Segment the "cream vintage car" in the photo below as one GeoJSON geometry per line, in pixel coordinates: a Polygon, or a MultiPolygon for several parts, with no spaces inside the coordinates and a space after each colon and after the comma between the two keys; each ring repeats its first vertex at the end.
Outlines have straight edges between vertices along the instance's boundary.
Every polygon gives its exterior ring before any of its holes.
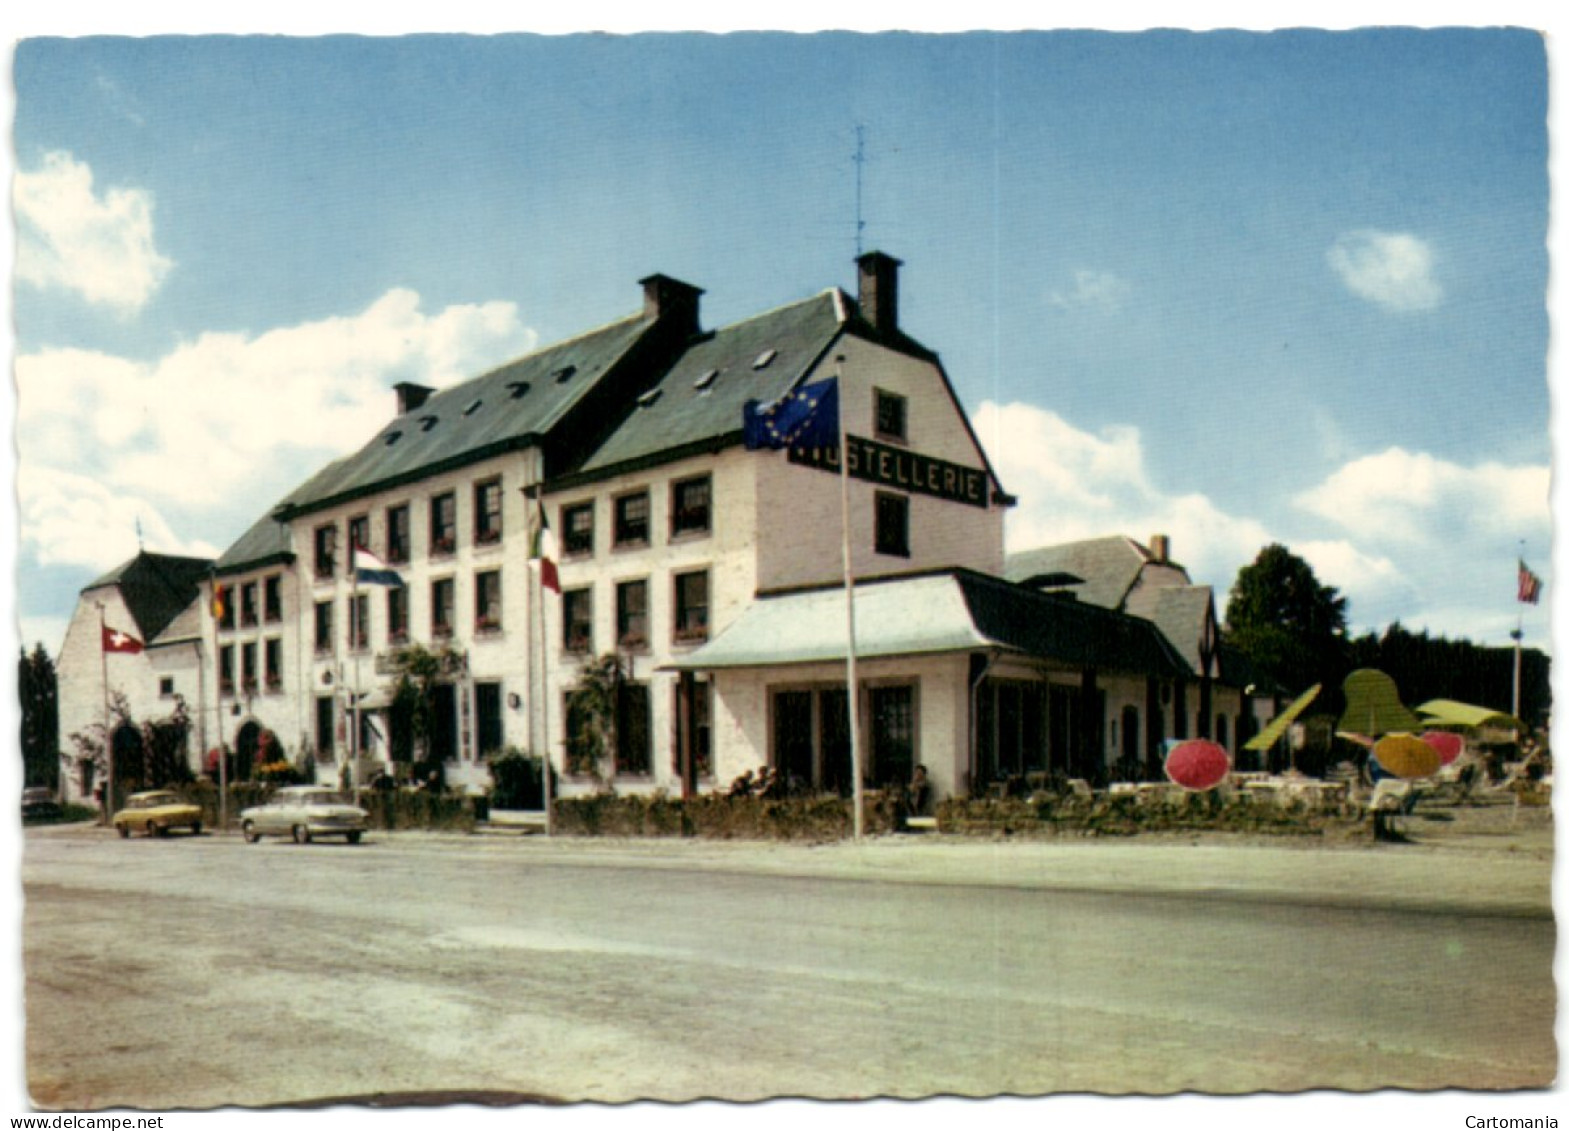
{"type": "Polygon", "coordinates": [[[247,843],[254,843],[263,835],[291,836],[296,843],[304,844],[322,836],[342,836],[350,844],[358,843],[367,826],[368,814],[364,809],[344,802],[330,789],[317,786],[290,786],[279,788],[269,801],[263,805],[245,809],[240,815],[242,833],[247,843]]]}
{"type": "Polygon", "coordinates": [[[127,837],[134,831],[160,836],[166,835],[172,828],[188,828],[193,835],[201,833],[202,812],[199,806],[184,801],[175,793],[165,790],[138,792],[127,798],[125,807],[114,814],[112,824],[122,837],[127,837]]]}

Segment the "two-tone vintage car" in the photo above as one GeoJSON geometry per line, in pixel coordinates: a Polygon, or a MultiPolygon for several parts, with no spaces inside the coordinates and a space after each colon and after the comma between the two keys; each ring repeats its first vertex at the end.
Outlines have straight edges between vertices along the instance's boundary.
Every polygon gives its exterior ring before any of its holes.
{"type": "Polygon", "coordinates": [[[199,806],[184,801],[175,793],[165,790],[138,792],[127,798],[125,807],[113,815],[112,824],[122,837],[129,837],[134,830],[152,836],[164,836],[173,828],[188,828],[193,835],[201,833],[202,823],[202,812],[199,806]]]}
{"type": "Polygon", "coordinates": [[[266,835],[291,836],[296,843],[305,844],[318,837],[341,836],[350,844],[358,843],[367,826],[368,814],[364,809],[344,802],[330,789],[314,786],[291,786],[278,789],[268,802],[260,806],[245,809],[240,815],[242,835],[249,844],[266,835]]]}

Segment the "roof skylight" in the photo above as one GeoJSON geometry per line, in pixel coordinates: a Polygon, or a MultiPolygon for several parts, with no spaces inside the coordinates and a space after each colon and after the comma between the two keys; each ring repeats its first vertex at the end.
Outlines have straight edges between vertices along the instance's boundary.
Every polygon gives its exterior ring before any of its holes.
{"type": "Polygon", "coordinates": [[[434,415],[428,415],[420,418],[419,422],[422,430],[428,432],[432,430],[438,422],[438,417],[434,415]]]}
{"type": "Polygon", "coordinates": [[[553,371],[553,376],[558,383],[564,383],[570,379],[576,372],[576,366],[570,364],[553,371]]]}
{"type": "Polygon", "coordinates": [[[386,434],[385,439],[385,444],[390,447],[399,440],[402,434],[401,430],[395,430],[386,434]]]}
{"type": "Polygon", "coordinates": [[[520,399],[528,393],[531,387],[529,383],[525,381],[514,381],[508,383],[507,387],[510,391],[511,399],[517,400],[520,399]]]}
{"type": "Polygon", "coordinates": [[[770,348],[761,353],[753,362],[751,367],[755,370],[759,370],[765,368],[776,358],[778,351],[774,348],[770,348]]]}
{"type": "Polygon", "coordinates": [[[482,405],[483,401],[480,399],[476,399],[467,406],[463,411],[464,417],[469,416],[476,412],[482,405]]]}
{"type": "Polygon", "coordinates": [[[719,374],[719,370],[716,368],[709,370],[697,378],[693,384],[693,388],[700,391],[705,391],[709,389],[719,374]]]}
{"type": "Polygon", "coordinates": [[[640,406],[646,408],[652,406],[660,397],[662,390],[658,388],[654,388],[643,393],[638,398],[638,402],[640,406]]]}

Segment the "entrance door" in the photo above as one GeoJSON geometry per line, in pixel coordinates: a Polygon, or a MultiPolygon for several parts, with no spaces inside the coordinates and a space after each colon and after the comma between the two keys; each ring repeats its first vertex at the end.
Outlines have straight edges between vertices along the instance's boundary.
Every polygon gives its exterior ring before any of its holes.
{"type": "Polygon", "coordinates": [[[812,692],[804,691],[779,691],[773,696],[774,761],[775,769],[789,780],[793,778],[808,783],[814,782],[812,692]]]}
{"type": "Polygon", "coordinates": [[[249,721],[241,726],[236,737],[234,776],[231,780],[240,781],[249,781],[253,776],[256,765],[256,755],[259,742],[260,726],[254,721],[249,721]]]}
{"type": "Polygon", "coordinates": [[[870,693],[872,744],[873,759],[869,777],[873,787],[890,786],[902,787],[909,782],[913,772],[915,748],[915,688],[909,685],[873,688],[870,693]]]}
{"type": "Polygon", "coordinates": [[[432,723],[429,756],[431,761],[441,762],[454,761],[458,756],[458,719],[456,690],[453,684],[437,684],[431,689],[432,723]]]}
{"type": "Polygon", "coordinates": [[[843,689],[819,691],[817,695],[819,722],[818,734],[821,763],[821,788],[847,798],[853,791],[847,696],[843,689]]]}

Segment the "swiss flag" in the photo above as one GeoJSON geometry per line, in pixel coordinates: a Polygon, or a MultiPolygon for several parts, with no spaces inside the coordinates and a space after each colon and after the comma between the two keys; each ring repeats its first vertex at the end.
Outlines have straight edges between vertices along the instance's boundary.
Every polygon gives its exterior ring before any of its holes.
{"type": "Polygon", "coordinates": [[[133,654],[143,652],[144,646],[141,641],[127,633],[104,626],[102,630],[102,650],[107,653],[128,653],[133,654]]]}

